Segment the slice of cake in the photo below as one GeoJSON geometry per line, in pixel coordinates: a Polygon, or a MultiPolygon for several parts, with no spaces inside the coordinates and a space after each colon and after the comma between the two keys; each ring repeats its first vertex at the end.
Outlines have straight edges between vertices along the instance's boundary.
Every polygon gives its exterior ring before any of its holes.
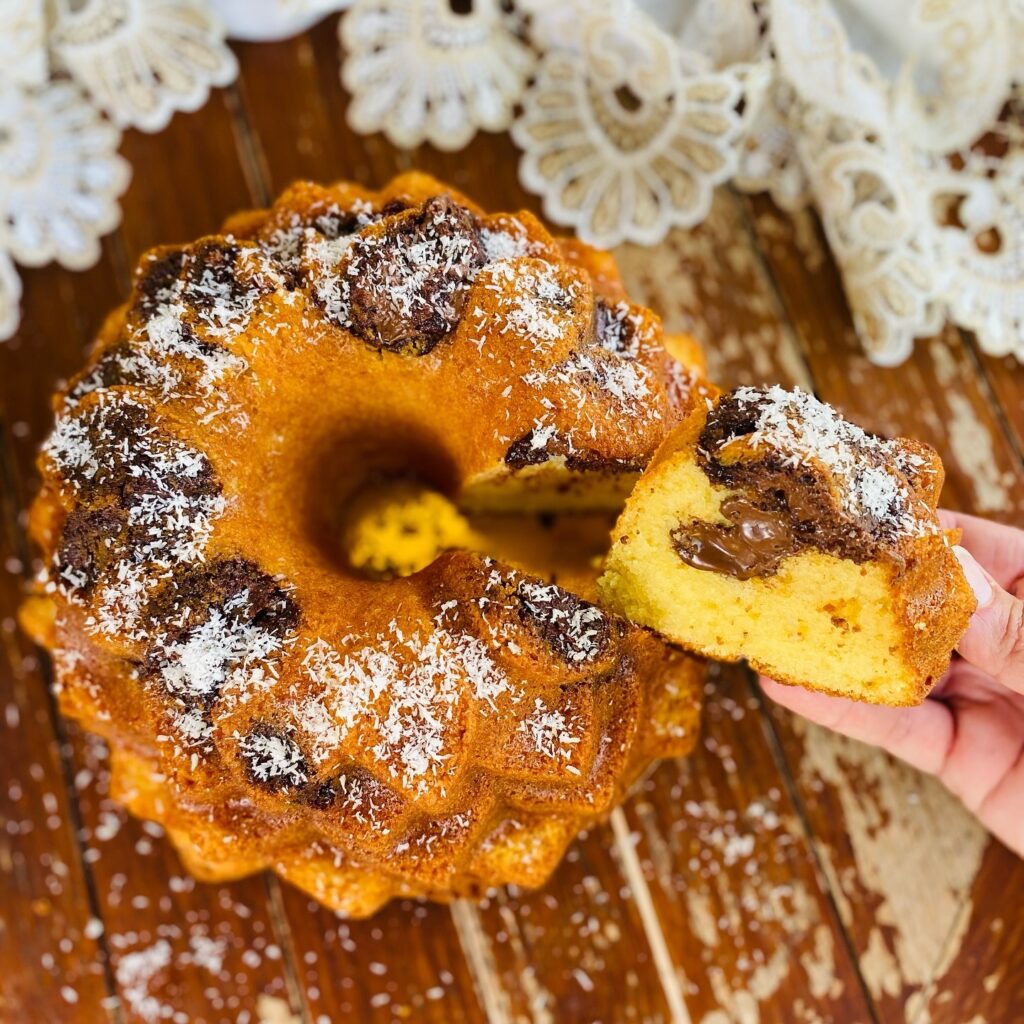
{"type": "Polygon", "coordinates": [[[845,420],[833,409],[800,390],[743,387],[696,408],[668,438],[635,489],[615,529],[612,548],[598,588],[606,605],[693,651],[723,660],[747,659],[754,668],[780,681],[874,703],[908,705],[920,702],[948,666],[951,653],[966,627],[976,603],[950,545],[958,539],[941,528],[935,510],[943,479],[942,462],[931,448],[914,440],[877,438],[845,420]]]}

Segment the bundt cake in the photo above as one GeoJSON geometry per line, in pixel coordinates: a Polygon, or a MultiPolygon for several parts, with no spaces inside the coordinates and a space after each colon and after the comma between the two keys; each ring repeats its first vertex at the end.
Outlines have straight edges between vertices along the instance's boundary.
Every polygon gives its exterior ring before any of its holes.
{"type": "Polygon", "coordinates": [[[395,894],[447,898],[504,882],[540,884],[577,831],[606,812],[652,759],[684,753],[694,741],[701,682],[700,663],[549,580],[543,553],[519,559],[529,572],[470,549],[436,552],[412,573],[365,571],[343,550],[343,510],[377,480],[414,477],[476,515],[503,510],[615,510],[670,430],[703,398],[698,376],[666,350],[696,359],[690,341],[666,338],[654,314],[627,302],[610,257],[553,237],[529,214],[491,216],[431,178],[411,173],[375,194],[350,185],[292,187],[270,209],[233,217],[222,234],[144,255],[128,303],[108,317],[87,366],[56,398],[56,424],[39,457],[43,485],[30,516],[45,567],[22,621],[51,652],[61,709],[109,741],[115,795],[137,814],[163,822],[190,869],[207,880],[229,878],[269,866],[338,911],[364,916],[395,894]]]}
{"type": "Polygon", "coordinates": [[[966,627],[976,602],[950,546],[956,538],[942,531],[935,510],[944,475],[940,459],[927,445],[906,439],[887,440],[868,434],[813,397],[798,390],[745,387],[695,405],[665,443],[636,488],[614,530],[613,545],[598,589],[605,606],[651,627],[689,650],[723,660],[747,659],[755,668],[780,681],[874,703],[906,705],[920,702],[948,666],[951,653],[966,627]]]}

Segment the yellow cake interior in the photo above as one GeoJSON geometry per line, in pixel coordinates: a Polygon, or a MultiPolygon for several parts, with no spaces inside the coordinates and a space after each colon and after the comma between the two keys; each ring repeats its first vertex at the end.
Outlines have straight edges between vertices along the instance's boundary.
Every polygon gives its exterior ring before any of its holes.
{"type": "Polygon", "coordinates": [[[465,550],[485,554],[588,598],[594,596],[594,581],[608,547],[614,511],[565,512],[554,515],[508,515],[500,513],[472,513],[461,510],[454,501],[425,484],[413,479],[380,480],[365,488],[343,511],[341,542],[346,561],[355,570],[372,578],[408,577],[430,565],[445,550],[465,550]]]}
{"type": "MultiPolygon", "coordinates": [[[[720,504],[735,492],[712,484],[688,448],[663,459],[640,483],[619,523],[598,591],[606,606],[637,622],[649,625],[667,638],[701,654],[723,660],[745,657],[754,668],[783,682],[797,683],[837,695],[895,705],[917,704],[930,681],[908,655],[905,603],[894,589],[895,569],[884,561],[857,563],[810,548],[782,560],[775,574],[745,580],[688,566],[677,554],[670,535],[682,523],[698,520],[725,523],[720,504]]],[[[910,628],[928,629],[926,616],[910,628]]]]}

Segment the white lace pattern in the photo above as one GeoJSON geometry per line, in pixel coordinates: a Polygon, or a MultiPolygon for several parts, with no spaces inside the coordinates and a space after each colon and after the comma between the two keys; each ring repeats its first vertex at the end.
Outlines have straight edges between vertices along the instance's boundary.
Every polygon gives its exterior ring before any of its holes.
{"type": "Polygon", "coordinates": [[[116,154],[120,136],[69,82],[54,82],[38,91],[0,90],[0,247],[23,265],[38,266],[54,260],[71,269],[82,269],[94,263],[99,254],[98,238],[115,227],[120,218],[116,200],[126,186],[130,175],[127,163],[116,154]]]}
{"type": "Polygon", "coordinates": [[[128,165],[118,154],[122,126],[151,131],[162,129],[176,111],[194,110],[205,102],[212,87],[229,83],[237,73],[236,60],[224,41],[224,29],[206,0],[2,0],[0,40],[0,342],[17,330],[20,284],[13,261],[32,267],[55,261],[70,269],[83,269],[95,262],[100,252],[99,239],[121,221],[118,200],[131,177],[128,165]]]}
{"type": "Polygon", "coordinates": [[[97,105],[120,127],[133,126],[152,133],[165,127],[175,111],[193,111],[204,104],[212,87],[228,84],[238,74],[235,58],[224,42],[224,28],[203,0],[77,0],[60,0],[51,42],[54,55],[88,91],[97,105]]]}
{"type": "MultiPolygon", "coordinates": [[[[855,326],[872,360],[896,364],[946,320],[973,332],[986,353],[1024,355],[1024,0],[471,0],[355,0],[341,19],[342,79],[352,96],[346,115],[358,132],[384,132],[396,145],[460,149],[480,130],[510,130],[521,151],[519,174],[524,186],[541,195],[547,216],[595,244],[651,243],[706,216],[715,187],[728,182],[745,191],[768,191],[785,210],[816,207],[844,283],[855,326]]],[[[126,169],[115,156],[118,125],[160,128],[176,110],[192,109],[236,73],[217,10],[253,39],[285,34],[350,0],[7,0],[0,58],[0,339],[16,322],[10,260],[82,266],[96,255],[98,235],[114,226],[126,169]],[[94,116],[77,85],[110,120],[94,116]]]]}
{"type": "Polygon", "coordinates": [[[412,148],[426,141],[443,150],[462,148],[480,128],[496,132],[508,128],[516,102],[534,65],[533,52],[517,37],[498,0],[474,0],[471,9],[458,14],[448,0],[356,0],[341,23],[341,38],[348,55],[343,66],[343,82],[353,96],[347,112],[350,125],[359,132],[383,131],[395,145],[412,148]]]}
{"type": "MultiPolygon", "coordinates": [[[[741,120],[737,110],[743,91],[738,74],[696,67],[688,71],[677,58],[678,44],[652,21],[623,3],[614,3],[599,14],[582,15],[542,57],[535,81],[523,98],[523,112],[513,128],[513,137],[523,151],[519,174],[526,187],[543,195],[546,213],[558,223],[571,225],[582,238],[609,247],[624,241],[654,243],[672,226],[692,226],[707,215],[714,186],[735,174],[741,120]]],[[[542,38],[557,39],[560,33],[537,11],[535,32],[542,38]]]]}

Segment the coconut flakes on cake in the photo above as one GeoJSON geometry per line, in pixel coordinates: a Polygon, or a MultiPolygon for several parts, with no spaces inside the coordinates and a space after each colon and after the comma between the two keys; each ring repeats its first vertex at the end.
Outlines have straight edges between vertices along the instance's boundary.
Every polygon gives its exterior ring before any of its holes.
{"type": "Polygon", "coordinates": [[[535,698],[534,709],[520,722],[519,731],[524,734],[530,749],[548,758],[555,760],[570,760],[575,746],[579,744],[581,738],[573,732],[573,723],[561,710],[550,710],[541,698],[535,698]]]}
{"type": "Polygon", "coordinates": [[[751,448],[769,447],[781,453],[794,466],[823,466],[836,482],[843,512],[885,533],[900,536],[922,535],[936,530],[935,525],[921,515],[927,508],[899,474],[906,457],[898,443],[868,434],[860,427],[846,420],[832,407],[799,389],[790,390],[774,385],[767,388],[742,387],[731,393],[740,404],[756,406],[757,418],[754,430],[742,438],[751,448]]]}
{"type": "Polygon", "coordinates": [[[164,685],[171,694],[183,696],[188,703],[212,700],[221,694],[229,700],[244,702],[254,693],[268,688],[277,677],[273,659],[287,644],[287,639],[231,614],[246,605],[249,598],[248,591],[243,591],[226,602],[223,608],[211,608],[208,618],[188,632],[184,638],[171,642],[159,636],[154,643],[154,651],[159,659],[159,674],[164,685]]]}
{"type": "MultiPolygon", "coordinates": [[[[85,625],[92,631],[139,641],[147,637],[142,622],[143,610],[157,585],[167,579],[179,564],[202,561],[216,520],[225,511],[224,496],[197,486],[210,467],[203,454],[149,424],[149,412],[135,401],[113,393],[100,393],[96,402],[87,411],[69,411],[59,417],[51,435],[43,447],[44,454],[52,460],[63,481],[75,491],[81,490],[81,479],[98,486],[116,479],[118,474],[145,481],[145,487],[133,488],[118,500],[134,541],[97,583],[96,597],[85,625]]],[[[63,573],[50,582],[70,600],[78,601],[84,579],[63,573]]]]}
{"type": "Polygon", "coordinates": [[[515,217],[502,217],[494,225],[482,227],[479,231],[479,237],[489,262],[511,260],[534,255],[543,249],[542,244],[531,240],[524,225],[515,217]]]}
{"type": "MultiPolygon", "coordinates": [[[[225,279],[220,268],[205,267],[197,279],[177,278],[148,297],[150,309],[140,324],[130,320],[131,329],[126,343],[107,350],[101,362],[71,390],[66,401],[73,407],[87,394],[108,389],[107,376],[114,368],[116,381],[157,391],[162,402],[187,398],[197,402],[196,411],[202,423],[236,410],[225,401],[224,382],[247,371],[247,360],[224,346],[245,331],[258,301],[285,282],[278,265],[260,249],[244,249],[237,255],[237,265],[225,279]]],[[[143,308],[141,301],[135,305],[136,313],[143,308]]]]}
{"type": "Polygon", "coordinates": [[[525,265],[515,260],[502,260],[488,266],[489,279],[484,286],[501,298],[501,305],[482,320],[480,326],[491,323],[498,333],[525,339],[539,356],[551,351],[554,343],[568,335],[574,322],[574,309],[579,297],[579,285],[573,280],[567,285],[562,283],[555,268],[545,263],[532,262],[525,265]]]}
{"type": "Polygon", "coordinates": [[[577,664],[593,660],[603,652],[607,620],[603,612],[598,608],[575,599],[560,587],[523,579],[518,585],[517,594],[532,617],[540,624],[550,626],[557,630],[561,641],[560,649],[568,660],[577,664]]]}
{"type": "Polygon", "coordinates": [[[494,662],[482,641],[463,632],[454,632],[436,625],[429,633],[406,635],[394,621],[387,631],[358,646],[350,639],[344,652],[319,638],[307,648],[302,664],[309,679],[316,685],[315,712],[307,702],[291,708],[298,727],[307,733],[324,760],[329,746],[339,747],[355,728],[378,738],[372,752],[405,787],[421,794],[428,789],[428,777],[437,777],[453,754],[448,736],[458,708],[467,695],[495,709],[498,698],[518,699],[518,689],[494,662]]]}
{"type": "Polygon", "coordinates": [[[251,773],[256,780],[278,786],[300,787],[309,782],[301,749],[290,737],[282,734],[255,731],[239,738],[239,748],[251,773]]]}

